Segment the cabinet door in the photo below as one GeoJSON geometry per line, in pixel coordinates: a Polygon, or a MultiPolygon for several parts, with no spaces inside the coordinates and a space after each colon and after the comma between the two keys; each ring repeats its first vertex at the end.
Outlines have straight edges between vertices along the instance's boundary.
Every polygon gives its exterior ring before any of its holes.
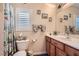
{"type": "Polygon", "coordinates": [[[56,49],[56,56],[66,56],[66,53],[63,51],[57,48],[56,49]]]}
{"type": "Polygon", "coordinates": [[[55,40],[51,39],[51,43],[57,47],[58,48],[62,50],[64,50],[64,44],[55,40]]]}
{"type": "Polygon", "coordinates": [[[50,45],[50,54],[51,56],[55,56],[55,46],[51,44],[50,45]]]}
{"type": "Polygon", "coordinates": [[[66,52],[68,56],[79,56],[79,51],[75,49],[68,46],[65,46],[65,52],[66,52]]]}
{"type": "Polygon", "coordinates": [[[50,44],[47,40],[46,43],[46,50],[48,54],[49,56],[50,54],[50,44]]]}

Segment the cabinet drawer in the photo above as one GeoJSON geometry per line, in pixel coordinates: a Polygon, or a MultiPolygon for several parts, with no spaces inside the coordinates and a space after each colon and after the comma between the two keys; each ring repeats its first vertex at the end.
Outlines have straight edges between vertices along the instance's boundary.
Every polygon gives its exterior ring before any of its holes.
{"type": "Polygon", "coordinates": [[[68,46],[65,46],[65,52],[66,52],[68,56],[79,56],[79,51],[75,49],[68,46]]]}
{"type": "Polygon", "coordinates": [[[56,56],[66,56],[66,53],[61,50],[57,48],[56,49],[56,56]]]}
{"type": "Polygon", "coordinates": [[[55,40],[51,39],[51,43],[57,47],[58,48],[62,50],[64,50],[64,44],[55,40]]]}
{"type": "Polygon", "coordinates": [[[45,39],[50,42],[51,38],[47,36],[46,35],[45,39]]]}

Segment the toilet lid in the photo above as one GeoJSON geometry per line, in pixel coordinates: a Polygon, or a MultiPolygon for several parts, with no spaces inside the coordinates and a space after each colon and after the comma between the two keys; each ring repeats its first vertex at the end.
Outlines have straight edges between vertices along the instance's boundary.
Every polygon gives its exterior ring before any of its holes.
{"type": "Polygon", "coordinates": [[[26,56],[26,54],[27,56],[26,51],[20,51],[16,52],[13,56],[26,56]]]}

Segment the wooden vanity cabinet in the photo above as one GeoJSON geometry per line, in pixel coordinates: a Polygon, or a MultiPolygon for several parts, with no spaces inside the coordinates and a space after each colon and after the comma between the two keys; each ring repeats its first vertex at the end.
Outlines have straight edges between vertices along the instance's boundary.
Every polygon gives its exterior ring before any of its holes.
{"type": "Polygon", "coordinates": [[[49,56],[52,56],[59,55],[57,56],[62,55],[67,55],[63,52],[64,50],[64,44],[61,43],[52,38],[46,37],[46,49],[49,56]]]}
{"type": "Polygon", "coordinates": [[[46,39],[46,50],[49,56],[79,56],[79,50],[68,45],[54,39],[47,36],[45,37],[46,39]]]}
{"type": "Polygon", "coordinates": [[[62,50],[64,50],[64,44],[60,42],[55,40],[56,39],[51,39],[51,43],[55,46],[57,47],[55,48],[58,48],[62,50]]]}
{"type": "Polygon", "coordinates": [[[64,51],[64,44],[58,41],[56,41],[56,40],[52,38],[51,40],[51,44],[53,44],[53,46],[55,47],[54,50],[55,48],[54,52],[55,50],[55,55],[58,56],[65,56],[66,54],[64,51]]]}

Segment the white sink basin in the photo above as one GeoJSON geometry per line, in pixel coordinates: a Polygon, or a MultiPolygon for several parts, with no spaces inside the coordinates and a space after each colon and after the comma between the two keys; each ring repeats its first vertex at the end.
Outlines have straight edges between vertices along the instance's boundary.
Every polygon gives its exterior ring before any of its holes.
{"type": "Polygon", "coordinates": [[[62,39],[60,40],[71,41],[73,43],[74,42],[75,43],[79,43],[79,40],[76,38],[71,37],[63,36],[58,35],[57,38],[62,39]]]}
{"type": "Polygon", "coordinates": [[[56,37],[59,39],[67,41],[77,42],[79,42],[79,41],[76,40],[78,39],[70,37],[63,35],[57,35],[56,37]]]}

